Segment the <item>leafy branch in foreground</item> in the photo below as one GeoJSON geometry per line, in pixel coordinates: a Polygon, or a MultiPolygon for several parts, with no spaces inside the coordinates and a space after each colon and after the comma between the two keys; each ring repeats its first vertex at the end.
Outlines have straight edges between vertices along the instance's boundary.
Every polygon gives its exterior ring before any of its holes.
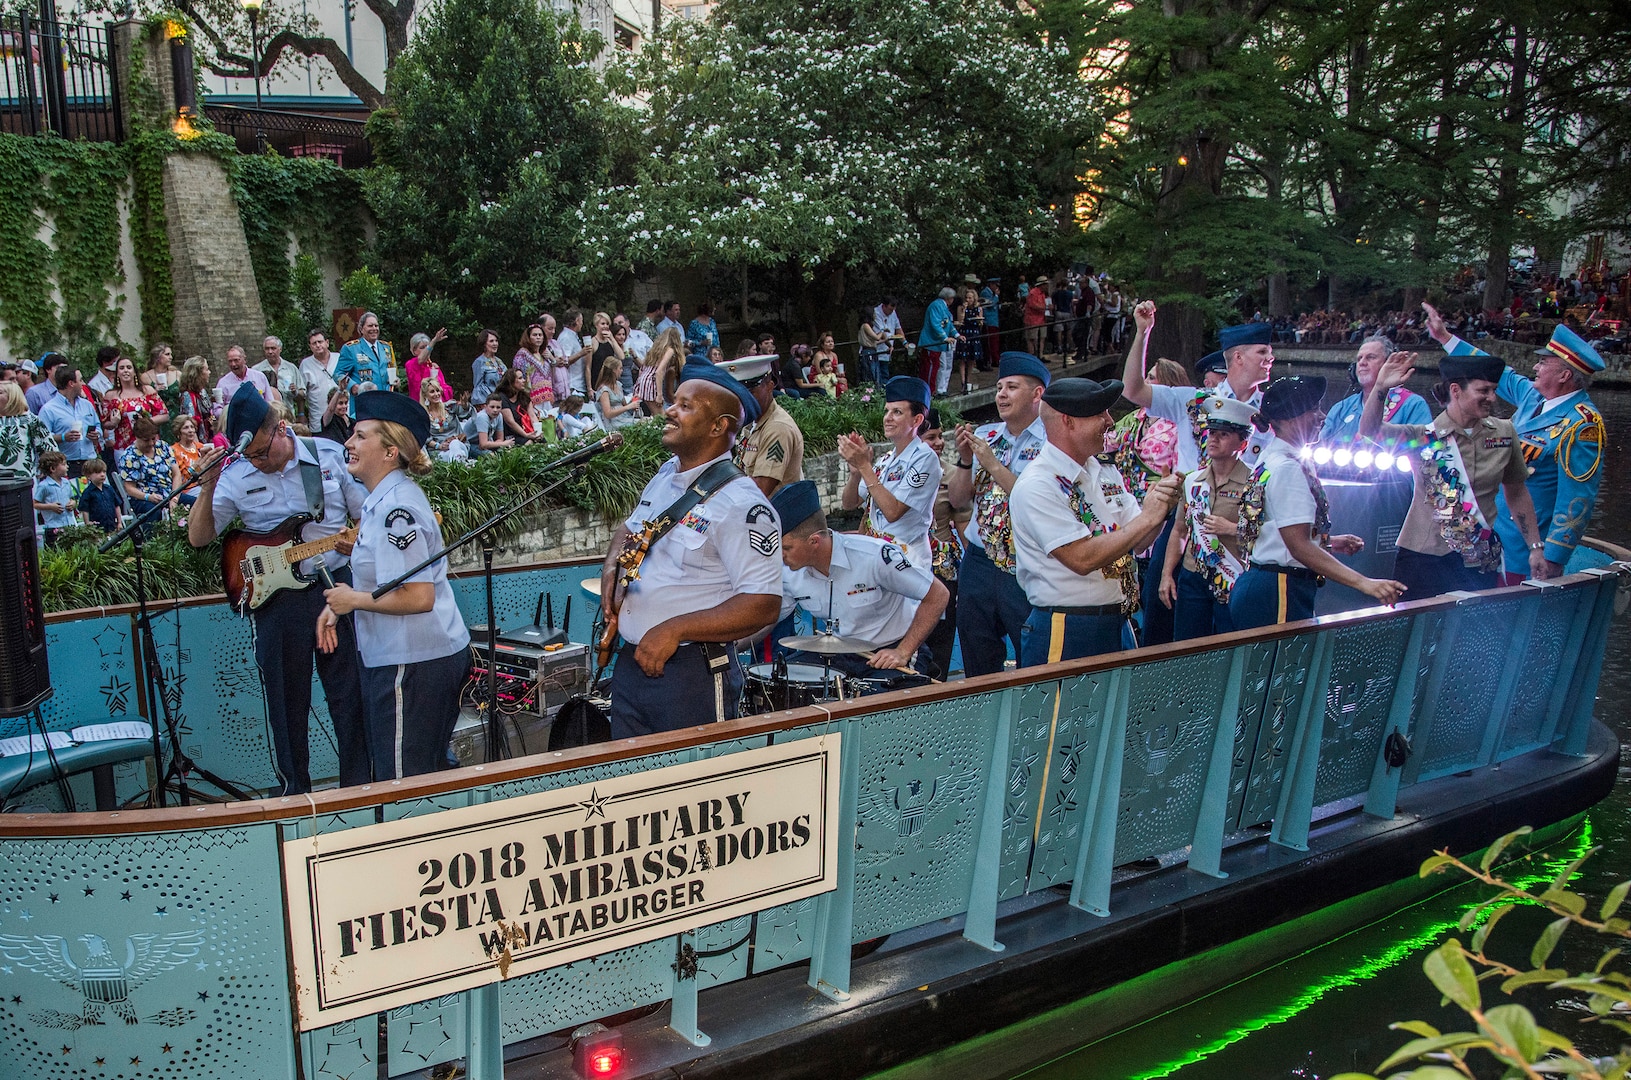
{"type": "MultiPolygon", "coordinates": [[[[1468,945],[1453,937],[1429,954],[1422,967],[1446,1003],[1454,1003],[1474,1022],[1475,1030],[1443,1032],[1422,1021],[1401,1021],[1390,1026],[1417,1036],[1382,1062],[1375,1075],[1411,1062],[1428,1062],[1408,1071],[1391,1074],[1392,1080],[1460,1080],[1477,1076],[1468,1055],[1481,1050],[1505,1067],[1502,1077],[1538,1079],[1562,1074],[1588,1080],[1624,1080],[1631,1072],[1631,1049],[1622,1044],[1618,1054],[1605,1058],[1586,1055],[1568,1038],[1540,1026],[1529,1008],[1517,1003],[1486,1007],[1480,983],[1499,979],[1503,996],[1530,985],[1586,995],[1587,1019],[1631,1035],[1631,1022],[1623,1018],[1631,1004],[1631,976],[1615,967],[1631,934],[1631,922],[1617,915],[1631,890],[1631,880],[1619,882],[1602,901],[1594,918],[1587,915],[1589,900],[1567,886],[1597,847],[1570,861],[1539,891],[1505,880],[1492,869],[1513,842],[1533,831],[1526,826],[1498,839],[1487,849],[1476,868],[1442,849],[1422,864],[1420,877],[1453,869],[1496,889],[1495,895],[1469,909],[1458,923],[1462,932],[1473,930],[1468,945]],[[1530,950],[1528,967],[1518,966],[1488,955],[1490,933],[1504,916],[1518,907],[1538,907],[1554,915],[1530,950]],[[1607,936],[1612,942],[1589,972],[1574,973],[1549,963],[1564,933],[1572,927],[1607,936]]],[[[1371,1080],[1372,1074],[1343,1073],[1331,1080],[1371,1080]]]]}

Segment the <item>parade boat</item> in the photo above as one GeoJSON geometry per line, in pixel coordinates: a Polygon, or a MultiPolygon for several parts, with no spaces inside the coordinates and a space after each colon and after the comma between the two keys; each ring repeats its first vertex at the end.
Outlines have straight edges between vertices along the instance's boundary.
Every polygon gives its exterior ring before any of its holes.
{"type": "MultiPolygon", "coordinates": [[[[1559,580],[1333,615],[1319,620],[755,715],[713,726],[491,761],[389,783],[246,801],[133,808],[156,771],[140,739],[60,741],[64,783],[42,782],[43,751],[3,781],[12,811],[0,819],[0,1010],[8,1077],[352,1078],[466,1074],[472,1077],[863,1076],[1068,1003],[1105,995],[1074,1037],[1108,1033],[1450,885],[1414,875],[1434,848],[1470,852],[1525,824],[1545,842],[1567,833],[1615,782],[1618,742],[1592,716],[1609,627],[1631,582],[1630,552],[1592,544],[1559,580]]],[[[162,604],[154,617],[159,680],[138,673],[131,609],[53,615],[45,629],[55,684],[37,719],[51,733],[170,714],[198,796],[204,771],[251,790],[274,784],[247,624],[216,597],[162,604]]],[[[534,622],[540,592],[560,611],[595,564],[545,563],[496,575],[500,625],[534,622]]],[[[1055,1051],[1040,1041],[977,1070],[1010,1075],[1055,1051]]],[[[324,716],[312,736],[315,778],[336,770],[324,716]]],[[[487,610],[479,576],[455,584],[471,622],[487,610]]]]}

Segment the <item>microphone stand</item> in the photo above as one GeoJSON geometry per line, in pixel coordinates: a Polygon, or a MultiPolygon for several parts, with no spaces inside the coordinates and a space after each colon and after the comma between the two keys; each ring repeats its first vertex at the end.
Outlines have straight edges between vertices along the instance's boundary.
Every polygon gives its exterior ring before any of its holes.
{"type": "Polygon", "coordinates": [[[138,659],[149,707],[155,768],[161,767],[163,759],[158,720],[161,716],[172,747],[171,759],[149,794],[148,806],[162,808],[165,804],[164,793],[173,776],[181,806],[191,805],[191,794],[187,778],[190,772],[236,800],[249,800],[251,795],[200,766],[183,752],[179,731],[169,699],[154,637],[145,581],[143,550],[145,525],[169,506],[193,483],[221,467],[236,454],[228,452],[204,470],[188,475],[183,485],[175,489],[164,499],[130,521],[99,546],[98,553],[106,553],[128,538],[133,546],[138,613],[138,659]],[[157,716],[151,706],[156,700],[159,707],[157,716]]]}
{"type": "Polygon", "coordinates": [[[510,518],[566,484],[581,478],[587,470],[587,460],[579,462],[569,471],[514,505],[500,510],[396,578],[374,589],[370,595],[377,600],[398,588],[416,574],[479,537],[482,545],[484,588],[486,605],[487,689],[485,706],[487,711],[487,761],[510,757],[510,753],[498,712],[497,677],[497,635],[494,590],[494,558],[496,543],[495,528],[510,518]]]}

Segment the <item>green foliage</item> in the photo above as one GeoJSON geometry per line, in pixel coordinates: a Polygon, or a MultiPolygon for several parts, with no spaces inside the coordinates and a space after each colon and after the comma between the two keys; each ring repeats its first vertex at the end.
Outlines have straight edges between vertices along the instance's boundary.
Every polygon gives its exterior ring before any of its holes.
{"type": "Polygon", "coordinates": [[[42,136],[32,137],[0,133],[0,322],[15,347],[32,356],[53,347],[80,359],[116,337],[124,297],[113,292],[125,282],[120,257],[119,205],[127,173],[125,157],[118,146],[42,136]],[[43,222],[51,226],[49,242],[38,235],[43,222]],[[52,294],[53,281],[61,298],[60,307],[52,294]]]}
{"type": "Polygon", "coordinates": [[[380,161],[366,182],[368,198],[379,226],[376,241],[379,265],[397,297],[449,300],[484,324],[510,328],[538,312],[546,299],[575,293],[588,275],[579,256],[577,210],[602,186],[606,153],[601,121],[603,91],[588,62],[600,43],[584,36],[575,19],[558,17],[546,6],[497,0],[447,0],[424,15],[409,46],[389,74],[390,107],[375,113],[369,123],[380,161]]]}
{"type": "MultiPolygon", "coordinates": [[[[94,526],[66,529],[57,546],[40,550],[40,576],[43,602],[48,612],[135,602],[135,560],[129,541],[104,555],[96,549],[107,535],[94,526]]],[[[143,550],[149,598],[186,597],[218,593],[221,588],[219,544],[196,550],[187,543],[185,530],[171,523],[158,524],[143,550]]]]}
{"type": "MultiPolygon", "coordinates": [[[[285,158],[270,152],[256,155],[235,154],[228,159],[232,188],[242,221],[262,307],[269,328],[287,341],[301,341],[307,328],[327,323],[326,318],[313,323],[296,305],[296,283],[290,259],[291,240],[305,257],[326,256],[346,266],[354,262],[363,243],[361,186],[356,173],[347,172],[326,159],[311,157],[285,158]]],[[[311,300],[314,264],[304,269],[306,300],[311,300]]],[[[317,270],[316,295],[321,309],[321,275],[317,270]]]]}
{"type": "Polygon", "coordinates": [[[313,256],[304,252],[296,257],[290,271],[291,294],[295,310],[307,330],[328,325],[330,315],[324,292],[321,266],[313,256]]]}
{"type": "Polygon", "coordinates": [[[1020,267],[1059,256],[1062,224],[1070,236],[1069,198],[1101,122],[1070,55],[1002,6],[965,0],[725,0],[707,21],[671,20],[658,42],[629,64],[610,67],[607,82],[630,105],[616,112],[614,184],[586,208],[586,261],[623,269],[712,264],[769,269],[791,264],[810,277],[827,267],[869,268],[892,280],[905,271],[945,276],[974,265],[1020,267]]]}
{"type": "MultiPolygon", "coordinates": [[[[1473,1030],[1444,1032],[1422,1021],[1401,1021],[1391,1026],[1416,1036],[1381,1062],[1375,1074],[1386,1075],[1399,1066],[1426,1060],[1449,1061],[1390,1074],[1393,1080],[1461,1080],[1486,1073],[1472,1054],[1478,1050],[1490,1056],[1508,1078],[1566,1074],[1588,1080],[1623,1080],[1631,1068],[1631,1046],[1608,1058],[1586,1055],[1569,1038],[1540,1026],[1530,1008],[1518,1003],[1485,1004],[1489,992],[1480,985],[1499,980],[1499,993],[1506,997],[1521,989],[1540,986],[1586,998],[1588,1021],[1631,1034],[1624,1010],[1631,1002],[1631,978],[1619,963],[1626,940],[1631,938],[1631,922],[1615,916],[1631,888],[1631,882],[1617,883],[1601,903],[1596,920],[1586,915],[1588,901],[1569,887],[1584,863],[1597,852],[1595,848],[1563,866],[1539,892],[1502,878],[1492,869],[1512,844],[1532,831],[1526,826],[1493,842],[1476,868],[1442,850],[1421,864],[1422,878],[1452,868],[1495,889],[1493,895],[1468,911],[1460,921],[1461,930],[1477,927],[1469,945],[1451,937],[1426,957],[1423,971],[1448,1002],[1457,1005],[1473,1023],[1473,1030]],[[1491,956],[1487,941],[1500,918],[1520,906],[1546,908],[1556,917],[1546,925],[1530,951],[1528,969],[1491,956]],[[1609,939],[1593,970],[1577,974],[1547,965],[1564,933],[1574,927],[1609,939]]],[[[1343,1073],[1331,1080],[1375,1080],[1369,1074],[1343,1073]]]]}
{"type": "Polygon", "coordinates": [[[163,188],[163,164],[165,156],[176,149],[177,140],[167,131],[142,131],[129,138],[125,145],[129,156],[132,187],[129,227],[140,278],[138,286],[144,336],[149,343],[173,338],[175,294],[163,188]]]}
{"type": "Polygon", "coordinates": [[[366,266],[361,266],[341,278],[338,284],[339,292],[343,306],[377,311],[385,297],[386,287],[384,280],[366,266]]]}

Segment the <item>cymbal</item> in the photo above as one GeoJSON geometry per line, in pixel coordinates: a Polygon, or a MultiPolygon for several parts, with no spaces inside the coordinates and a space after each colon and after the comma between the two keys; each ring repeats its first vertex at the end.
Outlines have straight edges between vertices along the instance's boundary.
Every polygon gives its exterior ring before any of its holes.
{"type": "Polygon", "coordinates": [[[601,579],[598,576],[584,579],[580,583],[581,588],[592,595],[601,596],[601,579]]]}
{"type": "Polygon", "coordinates": [[[872,644],[857,638],[845,637],[828,634],[818,634],[805,636],[790,636],[779,639],[778,644],[790,650],[803,651],[824,655],[838,655],[863,653],[874,649],[872,644]]]}

